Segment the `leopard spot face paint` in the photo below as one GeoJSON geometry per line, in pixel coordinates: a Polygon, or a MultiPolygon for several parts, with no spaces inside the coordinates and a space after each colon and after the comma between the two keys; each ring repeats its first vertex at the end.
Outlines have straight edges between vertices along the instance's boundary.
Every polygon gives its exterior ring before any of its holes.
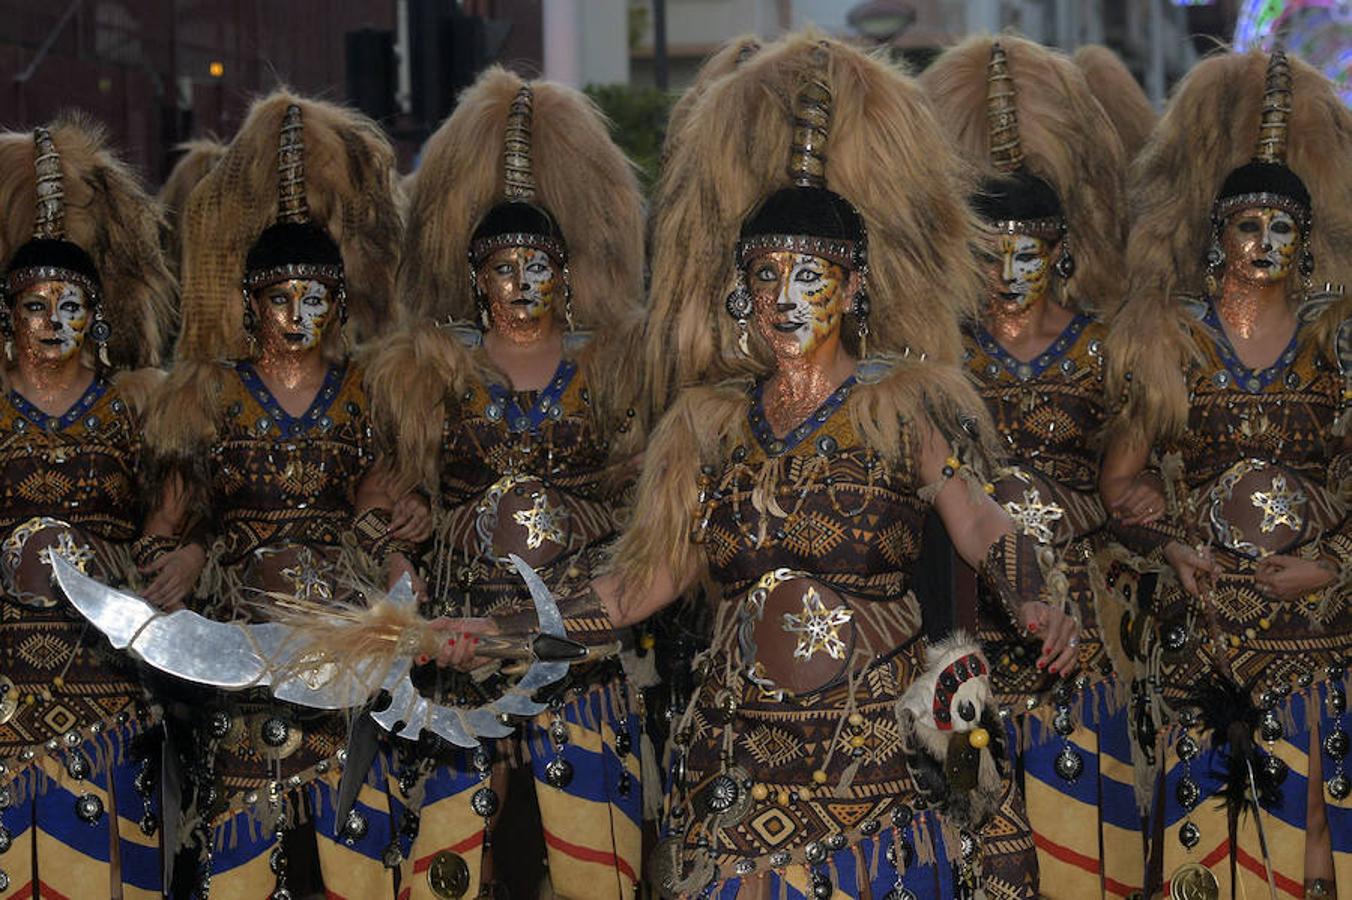
{"type": "Polygon", "coordinates": [[[989,303],[990,310],[997,315],[1023,312],[1033,306],[1047,295],[1051,280],[1053,244],[1034,235],[1016,234],[994,234],[989,265],[991,292],[989,303]]]}
{"type": "Polygon", "coordinates": [[[490,326],[510,339],[521,341],[533,340],[538,336],[553,313],[556,297],[562,283],[560,266],[544,251],[532,247],[518,246],[499,249],[478,266],[479,288],[487,300],[490,326]]]}
{"type": "Polygon", "coordinates": [[[758,255],[749,260],[745,268],[745,278],[752,295],[754,327],[778,359],[806,357],[839,334],[846,310],[846,282],[849,274],[843,266],[820,257],[785,251],[775,251],[758,255]]]}
{"type": "Polygon", "coordinates": [[[15,352],[32,363],[47,364],[62,362],[76,356],[82,348],[92,316],[92,304],[81,286],[67,281],[43,281],[26,288],[15,300],[12,312],[15,352]]]}
{"type": "Polygon", "coordinates": [[[263,286],[255,292],[255,302],[259,317],[259,339],[265,351],[301,353],[319,346],[332,316],[334,305],[329,286],[323,282],[311,279],[290,279],[263,286]]]}
{"type": "Polygon", "coordinates": [[[1294,219],[1287,211],[1266,207],[1250,207],[1236,212],[1226,219],[1221,237],[1221,245],[1225,255],[1226,275],[1241,281],[1259,284],[1269,284],[1282,281],[1290,275],[1294,267],[1299,240],[1299,229],[1294,219]]]}

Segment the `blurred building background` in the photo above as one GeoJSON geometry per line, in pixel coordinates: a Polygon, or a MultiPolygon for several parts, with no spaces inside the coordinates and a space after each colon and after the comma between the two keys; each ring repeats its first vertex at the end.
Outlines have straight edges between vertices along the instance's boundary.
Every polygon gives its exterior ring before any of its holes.
{"type": "Polygon", "coordinates": [[[0,124],[27,128],[70,106],[83,109],[107,124],[131,161],[155,182],[169,171],[177,142],[210,133],[228,139],[254,96],[284,83],[299,91],[358,106],[381,121],[396,140],[404,168],[414,167],[421,140],[453,109],[455,95],[485,66],[498,61],[526,74],[560,80],[588,89],[615,121],[619,139],[651,175],[670,98],[689,82],[704,57],[728,38],[753,31],[768,38],[808,24],[920,66],[967,33],[1012,29],[1069,51],[1085,43],[1103,43],[1118,52],[1157,104],[1197,57],[1223,41],[1249,47],[1281,28],[1291,47],[1352,88],[1352,0],[784,0],[0,0],[0,124]]]}

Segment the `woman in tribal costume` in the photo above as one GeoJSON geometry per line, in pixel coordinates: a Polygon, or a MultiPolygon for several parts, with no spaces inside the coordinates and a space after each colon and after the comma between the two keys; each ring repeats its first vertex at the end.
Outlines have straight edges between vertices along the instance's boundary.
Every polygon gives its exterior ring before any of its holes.
{"type": "Polygon", "coordinates": [[[1119,443],[1132,449],[1113,469],[1105,462],[1105,487],[1125,491],[1154,443],[1170,500],[1169,518],[1138,528],[1141,548],[1166,557],[1178,576],[1160,584],[1143,647],[1160,730],[1155,750],[1162,772],[1155,794],[1151,875],[1178,896],[1334,896],[1333,884],[1352,885],[1352,825],[1347,764],[1346,665],[1352,646],[1352,527],[1347,518],[1352,360],[1352,306],[1339,289],[1313,290],[1312,284],[1352,277],[1352,178],[1345,162],[1352,151],[1352,119],[1330,83],[1314,69],[1277,51],[1218,55],[1202,62],[1185,78],[1139,162],[1133,190],[1140,208],[1127,248],[1134,268],[1128,302],[1112,334],[1132,337],[1108,358],[1126,407],[1119,443]]]}
{"type": "Polygon", "coordinates": [[[1120,562],[1099,564],[1095,557],[1108,548],[1108,516],[1098,496],[1100,431],[1106,419],[1103,350],[1106,328],[1097,313],[1115,308],[1120,298],[1126,230],[1123,151],[1114,129],[1075,65],[1067,57],[1023,39],[979,37],[944,53],[920,78],[958,150],[983,176],[973,204],[985,224],[989,271],[982,316],[963,325],[967,372],[988,405],[1011,463],[994,476],[995,496],[1020,531],[1042,545],[1044,571],[1058,599],[1079,622],[1079,674],[1072,680],[1034,663],[1038,647],[987,590],[980,593],[978,633],[992,666],[991,687],[1005,709],[1038,853],[1045,897],[1124,896],[1142,888],[1143,845],[1134,787],[1126,698],[1133,672],[1116,636],[1124,596],[1133,600],[1134,572],[1120,562]]]}
{"type": "Polygon", "coordinates": [[[81,120],[65,119],[29,134],[0,134],[0,195],[6,199],[0,254],[6,261],[0,322],[5,348],[0,416],[0,707],[0,897],[61,896],[159,897],[162,883],[157,783],[160,730],[131,665],[91,631],[50,580],[49,553],[61,552],[83,569],[113,584],[138,581],[130,550],[142,519],[142,412],[159,372],[135,367],[155,364],[172,305],[173,283],[159,250],[160,215],[138,181],[109,150],[101,130],[81,120]]]}
{"type": "MultiPolygon", "coordinates": [[[[1073,665],[1074,621],[1043,602],[1033,542],[1014,534],[1008,518],[982,490],[981,403],[955,365],[960,343],[953,309],[976,295],[981,278],[968,248],[976,233],[963,201],[969,189],[918,89],[893,69],[842,44],[810,34],[788,36],[708,87],[679,136],[663,177],[656,235],[654,327],[665,328],[681,392],[652,436],[631,520],[614,551],[612,572],[559,601],[571,635],[595,645],[701,582],[714,608],[714,641],[698,667],[702,684],[677,723],[662,831],[649,876],[664,896],[823,897],[832,895],[913,897],[1036,896],[1036,866],[1016,794],[999,769],[1000,734],[979,649],[961,637],[929,643],[910,580],[919,556],[920,522],[933,502],[966,558],[982,569],[1019,613],[1051,634],[1043,653],[1060,666],[1073,665]]],[[[456,625],[518,634],[528,618],[504,618],[456,625]]],[[[473,648],[445,654],[463,666],[473,648]]]]}
{"type": "MultiPolygon", "coordinates": [[[[635,475],[643,430],[633,401],[643,380],[630,349],[639,333],[642,286],[642,204],[633,167],[611,140],[605,119],[581,92],[550,82],[528,82],[496,67],[482,75],[426,146],[412,192],[401,292],[417,313],[404,332],[382,345],[367,376],[400,489],[419,488],[432,497],[436,524],[428,578],[429,609],[436,614],[478,616],[530,607],[529,594],[507,557],[514,553],[536,567],[551,589],[588,581],[603,545],[614,536],[622,496],[635,475]]],[[[443,896],[451,883],[472,895],[494,882],[488,847],[510,764],[528,763],[533,774],[552,888],[559,897],[628,897],[639,877],[641,803],[638,698],[614,660],[575,670],[550,696],[550,711],[522,724],[516,736],[472,750],[425,746],[402,774],[405,793],[423,798],[413,854],[413,896],[443,896]]],[[[429,673],[426,688],[445,702],[477,704],[501,684],[429,673]]]]}
{"type": "MultiPolygon", "coordinates": [[[[217,620],[259,621],[279,609],[318,609],[351,597],[355,584],[384,583],[378,563],[396,564],[418,531],[417,502],[401,504],[393,522],[374,454],[363,369],[346,356],[347,332],[372,336],[393,316],[393,280],[400,228],[390,191],[393,151],[378,126],[356,113],[283,93],[257,101],[230,147],[193,193],[183,216],[184,319],[176,365],[156,399],[147,427],[148,449],[157,472],[159,506],[149,519],[138,562],[155,576],[143,596],[167,609],[184,603],[217,620]]],[[[345,715],[302,710],[264,697],[191,697],[182,707],[182,747],[191,794],[181,839],[197,851],[193,891],[202,896],[292,896],[325,889],[329,897],[392,897],[400,855],[387,785],[389,748],[380,753],[348,819],[335,822],[335,800],[348,729],[345,715]]]]}

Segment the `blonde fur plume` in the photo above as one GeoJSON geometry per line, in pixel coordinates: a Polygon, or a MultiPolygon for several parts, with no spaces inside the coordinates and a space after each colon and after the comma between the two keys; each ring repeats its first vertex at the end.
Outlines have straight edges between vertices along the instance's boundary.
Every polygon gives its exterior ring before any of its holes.
{"type": "Polygon", "coordinates": [[[822,63],[834,99],[826,186],[854,204],[866,223],[869,239],[870,347],[882,353],[912,350],[938,360],[956,360],[961,349],[957,315],[973,311],[982,278],[974,259],[975,221],[964,202],[972,187],[917,85],[887,63],[813,31],[793,34],[763,48],[728,76],[715,80],[694,103],[659,183],[652,266],[649,403],[661,410],[682,385],[765,371],[765,365],[743,359],[737,352],[737,329],[723,306],[735,283],[734,251],[741,224],[770,193],[788,185],[787,164],[792,132],[791,107],[802,77],[822,63]]]}
{"type": "MultiPolygon", "coordinates": [[[[1195,356],[1179,297],[1204,293],[1205,254],[1212,237],[1211,210],[1227,174],[1254,158],[1268,55],[1260,51],[1220,53],[1198,63],[1177,87],[1165,114],[1132,168],[1130,191],[1135,209],[1126,255],[1132,261],[1127,302],[1110,331],[1107,350],[1109,398],[1124,398],[1113,427],[1117,436],[1142,446],[1170,439],[1186,427],[1188,404],[1185,370],[1195,356]]],[[[1352,173],[1352,112],[1343,105],[1328,78],[1301,60],[1290,58],[1293,86],[1287,165],[1304,181],[1313,199],[1312,249],[1316,265],[1312,280],[1316,288],[1326,282],[1345,285],[1352,281],[1352,173]]]]}
{"type": "Polygon", "coordinates": [[[1092,44],[1081,46],[1074,54],[1073,61],[1081,69],[1092,92],[1112,121],[1123,144],[1128,163],[1136,157],[1145,144],[1159,117],[1140,84],[1118,55],[1103,45],[1092,44]]]}
{"type": "MultiPolygon", "coordinates": [[[[602,330],[642,305],[643,209],[635,168],[610,138],[608,122],[592,101],[576,90],[554,82],[532,82],[535,201],[553,215],[567,243],[575,320],[580,330],[602,330]]],[[[424,144],[421,166],[410,190],[407,232],[400,278],[401,292],[419,319],[477,321],[478,313],[471,289],[467,253],[472,233],[484,214],[504,199],[502,150],[507,111],[525,81],[503,68],[488,69],[460,98],[455,111],[424,144]]]]}
{"type": "MultiPolygon", "coordinates": [[[[1049,183],[1060,199],[1077,268],[1066,286],[1074,306],[1106,313],[1115,310],[1121,299],[1125,279],[1123,249],[1126,234],[1125,155],[1113,124],[1095,98],[1081,71],[1065,55],[1011,34],[997,38],[1005,53],[1014,88],[1025,170],[1049,183]]],[[[986,106],[987,68],[995,38],[979,35],[947,51],[918,77],[937,111],[939,123],[963,156],[984,177],[998,174],[990,163],[988,122],[986,106]]]]}
{"type": "Polygon", "coordinates": [[[206,175],[225,154],[228,146],[224,143],[211,137],[183,142],[174,149],[182,153],[157,195],[166,216],[167,232],[165,251],[168,264],[176,274],[181,270],[182,237],[181,232],[181,219],[191,193],[206,175]]]}
{"type": "Polygon", "coordinates": [[[281,90],[255,102],[225,154],[192,192],[181,221],[183,252],[183,321],[177,353],[180,359],[207,360],[244,357],[247,350],[242,324],[243,307],[240,287],[248,251],[262,231],[276,221],[278,189],[277,159],[279,130],[287,107],[296,103],[303,109],[306,191],[311,220],[328,231],[343,255],[351,337],[359,341],[381,334],[398,319],[394,282],[400,243],[401,225],[392,190],[394,154],[388,139],[378,125],[358,112],[281,90]]]}
{"type": "MultiPolygon", "coordinates": [[[[104,315],[112,328],[107,352],[115,370],[159,364],[164,335],[171,326],[177,287],[161,252],[161,237],[165,227],[162,211],[135,174],[117,156],[107,141],[106,129],[81,114],[67,114],[50,123],[50,134],[60,155],[64,178],[66,237],[88,253],[100,274],[104,315]]],[[[0,228],[0,260],[7,262],[32,236],[36,198],[33,133],[0,133],[0,206],[5,212],[0,228]]]]}

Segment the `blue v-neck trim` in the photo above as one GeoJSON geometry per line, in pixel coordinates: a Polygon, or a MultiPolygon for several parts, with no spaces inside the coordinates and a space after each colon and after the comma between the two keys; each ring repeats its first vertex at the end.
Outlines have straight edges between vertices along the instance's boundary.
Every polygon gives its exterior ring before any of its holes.
{"type": "Polygon", "coordinates": [[[320,387],[307,410],[298,417],[290,416],[264,382],[251,362],[240,361],[236,366],[241,382],[268,415],[285,437],[293,437],[304,433],[313,427],[323,424],[340,388],[346,369],[343,365],[331,362],[320,387]]]}
{"type": "Polygon", "coordinates": [[[856,377],[851,375],[819,405],[811,415],[782,438],[776,436],[765,415],[763,397],[765,382],[758,382],[752,390],[752,403],[748,413],[748,421],[753,434],[764,451],[769,456],[779,456],[792,450],[812,435],[844,404],[856,382],[856,377]]]}
{"type": "Polygon", "coordinates": [[[1272,365],[1261,370],[1250,369],[1241,361],[1223,326],[1214,303],[1208,303],[1206,314],[1202,320],[1214,332],[1217,351],[1230,376],[1231,383],[1241,390],[1250,393],[1260,393],[1280,377],[1297,356],[1301,331],[1301,322],[1297,325],[1287,346],[1272,365]]]}
{"type": "Polygon", "coordinates": [[[63,431],[81,419],[98,401],[106,392],[111,383],[101,377],[95,377],[82,394],[62,416],[49,415],[15,390],[10,391],[10,402],[24,418],[44,430],[55,432],[63,431]]]}
{"type": "Polygon", "coordinates": [[[1010,374],[1021,381],[1026,381],[1039,376],[1056,363],[1073,347],[1079,336],[1093,320],[1089,315],[1079,312],[1045,350],[1029,362],[1020,361],[1007,351],[981,323],[974,323],[972,331],[977,343],[986,354],[998,362],[1010,374]]]}

